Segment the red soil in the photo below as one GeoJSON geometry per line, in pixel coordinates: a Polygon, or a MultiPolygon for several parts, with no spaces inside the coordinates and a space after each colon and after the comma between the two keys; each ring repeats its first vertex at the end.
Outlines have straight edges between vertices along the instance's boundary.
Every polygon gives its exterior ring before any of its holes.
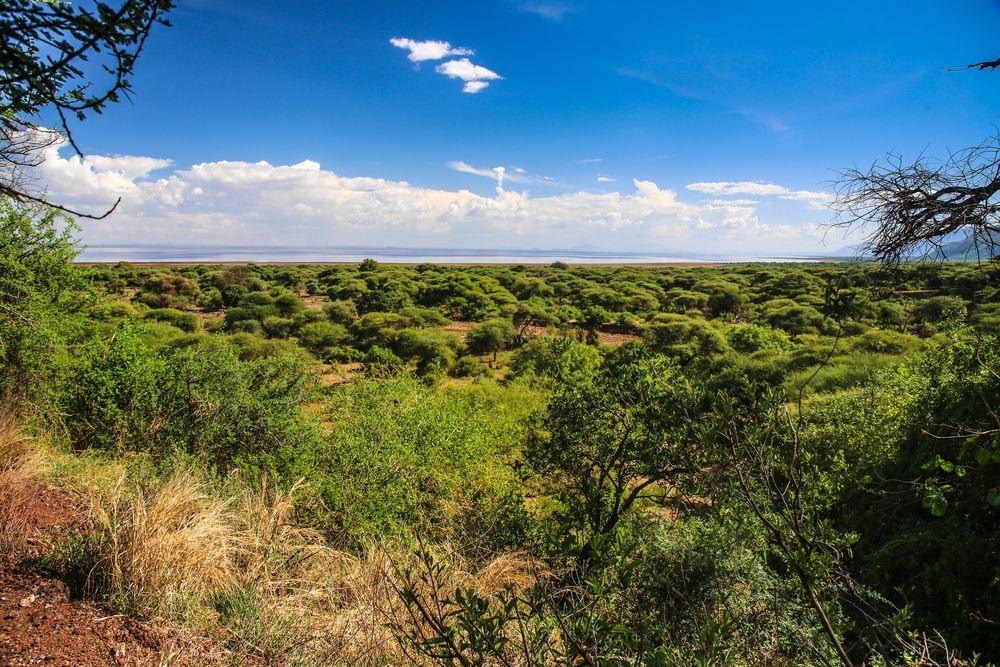
{"type": "Polygon", "coordinates": [[[198,655],[198,664],[223,664],[221,654],[213,650],[207,640],[192,638],[180,632],[122,616],[83,601],[72,599],[67,585],[47,572],[29,569],[16,564],[17,559],[42,556],[55,540],[68,534],[70,530],[87,530],[90,525],[90,511],[85,502],[69,493],[37,484],[18,495],[17,507],[11,508],[4,530],[9,553],[0,554],[0,666],[40,665],[88,667],[111,665],[192,665],[191,656],[198,655]]]}
{"type": "Polygon", "coordinates": [[[60,581],[37,572],[15,570],[0,572],[0,664],[13,666],[40,664],[78,666],[155,664],[168,657],[169,645],[165,632],[130,619],[112,615],[94,606],[70,599],[67,587],[60,581]]]}

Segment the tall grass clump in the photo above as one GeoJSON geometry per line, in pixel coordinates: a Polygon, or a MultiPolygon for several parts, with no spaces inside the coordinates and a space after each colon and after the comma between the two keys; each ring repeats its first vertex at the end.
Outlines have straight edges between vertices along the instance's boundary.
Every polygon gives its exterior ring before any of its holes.
{"type": "Polygon", "coordinates": [[[4,555],[14,555],[23,547],[28,531],[27,517],[24,511],[37,487],[40,476],[40,467],[29,446],[29,441],[9,415],[0,415],[0,559],[4,555]]]}
{"type": "Polygon", "coordinates": [[[96,511],[94,532],[91,538],[94,562],[89,574],[91,586],[119,608],[153,614],[163,613],[180,604],[203,597],[216,589],[236,585],[238,578],[236,556],[238,536],[233,529],[235,522],[230,501],[212,496],[203,484],[188,473],[180,473],[153,490],[129,489],[123,481],[112,490],[110,496],[96,511]]]}

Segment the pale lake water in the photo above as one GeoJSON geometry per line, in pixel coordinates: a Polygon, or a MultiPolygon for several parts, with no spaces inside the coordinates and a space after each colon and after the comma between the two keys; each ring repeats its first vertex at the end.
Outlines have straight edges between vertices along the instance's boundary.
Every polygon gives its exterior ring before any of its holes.
{"type": "Polygon", "coordinates": [[[174,262],[197,263],[237,262],[324,263],[355,263],[369,257],[383,263],[496,264],[547,264],[558,261],[574,264],[642,264],[665,263],[808,262],[820,261],[819,257],[797,256],[750,256],[683,253],[619,252],[580,250],[467,249],[370,247],[296,246],[195,246],[149,244],[145,245],[92,245],[84,247],[76,261],[89,263],[140,262],[174,262]]]}

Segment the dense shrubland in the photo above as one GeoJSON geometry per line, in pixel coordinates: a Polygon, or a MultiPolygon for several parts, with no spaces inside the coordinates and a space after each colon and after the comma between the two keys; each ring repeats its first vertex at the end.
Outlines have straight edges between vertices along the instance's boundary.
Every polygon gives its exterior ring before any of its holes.
{"type": "Polygon", "coordinates": [[[1000,453],[996,412],[1000,387],[1000,275],[994,265],[903,265],[891,274],[869,264],[747,265],[699,267],[382,266],[369,259],[357,266],[73,266],[71,231],[51,212],[5,204],[0,221],[0,386],[15,425],[0,428],[0,542],[16,550],[8,525],[20,489],[32,478],[72,488],[93,501],[93,525],[56,546],[40,564],[60,572],[83,594],[130,613],[173,619],[222,638],[233,652],[285,664],[633,665],[980,664],[1000,661],[1000,453]]]}

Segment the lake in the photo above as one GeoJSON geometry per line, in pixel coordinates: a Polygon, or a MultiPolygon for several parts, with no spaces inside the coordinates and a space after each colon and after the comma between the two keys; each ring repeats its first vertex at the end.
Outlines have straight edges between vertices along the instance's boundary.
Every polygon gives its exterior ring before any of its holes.
{"type": "Polygon", "coordinates": [[[593,250],[475,249],[309,246],[240,246],[236,245],[200,246],[154,244],[119,245],[95,245],[84,247],[76,261],[87,263],[142,262],[203,263],[355,263],[368,257],[384,263],[493,264],[547,264],[558,261],[574,264],[636,264],[691,263],[778,262],[818,262],[818,257],[798,256],[751,256],[699,254],[694,253],[618,252],[593,250]]]}

